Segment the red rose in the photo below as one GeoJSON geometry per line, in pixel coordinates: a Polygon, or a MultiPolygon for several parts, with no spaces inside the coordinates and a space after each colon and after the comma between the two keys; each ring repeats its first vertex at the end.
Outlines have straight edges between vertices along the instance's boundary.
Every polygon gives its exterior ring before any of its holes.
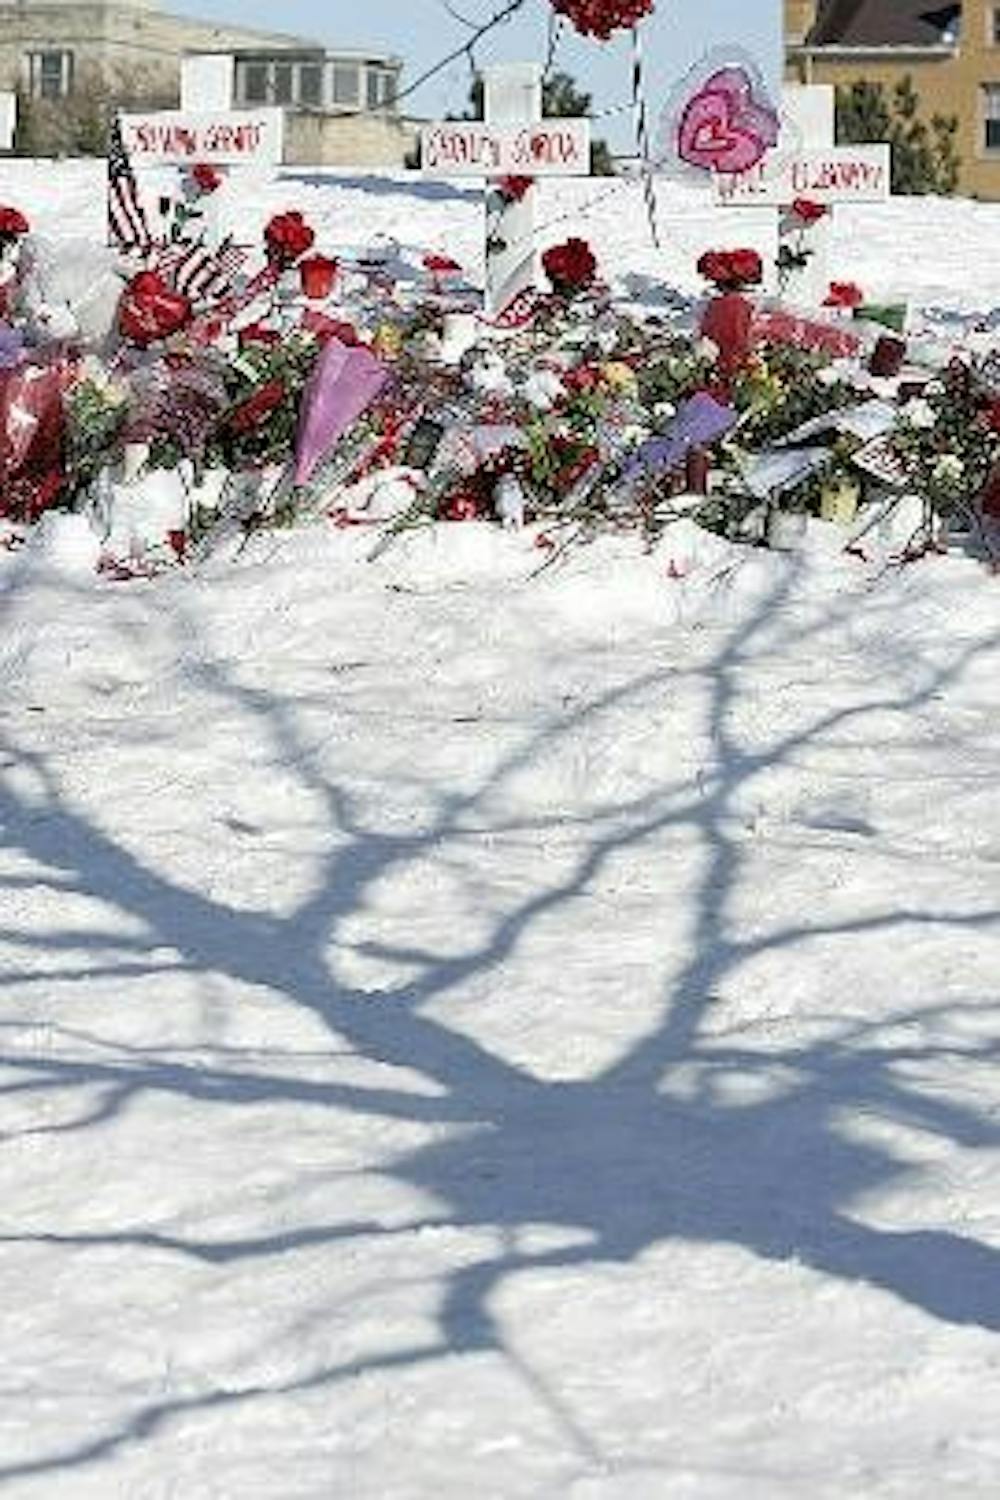
{"type": "Polygon", "coordinates": [[[30,228],[29,222],[18,209],[8,206],[0,206],[0,236],[17,237],[27,234],[30,228]]]}
{"type": "Polygon", "coordinates": [[[230,414],[227,423],[229,430],[237,434],[246,434],[259,427],[284,401],[286,394],[286,387],[281,380],[275,379],[268,382],[235,408],[230,414]]]}
{"type": "Polygon", "coordinates": [[[305,222],[302,214],[297,211],[289,211],[271,218],[265,229],[265,245],[269,260],[283,266],[290,266],[304,256],[314,243],[315,233],[305,222]]]}
{"type": "Polygon", "coordinates": [[[795,219],[799,220],[804,226],[811,226],[818,222],[825,217],[828,211],[825,205],[806,198],[796,198],[791,205],[791,212],[795,219]]]}
{"type": "Polygon", "coordinates": [[[983,422],[992,432],[1000,433],[1000,399],[991,399],[984,407],[981,414],[983,422]]]}
{"type": "Polygon", "coordinates": [[[708,251],[703,254],[696,265],[700,274],[723,290],[734,290],[759,283],[762,279],[763,269],[761,257],[755,250],[743,248],[731,251],[708,251]]]}
{"type": "Polygon", "coordinates": [[[740,249],[730,253],[730,260],[734,279],[745,285],[757,284],[762,280],[763,268],[760,255],[753,249],[740,249]]]}
{"type": "Polygon", "coordinates": [[[443,504],[440,511],[441,518],[452,521],[465,521],[477,519],[480,514],[480,507],[477,498],[469,492],[461,491],[448,498],[443,504]]]}
{"type": "Polygon", "coordinates": [[[542,259],[543,267],[555,291],[563,295],[571,295],[586,288],[594,282],[597,270],[597,261],[587,241],[574,237],[544,252],[542,259]]]}
{"type": "Polygon", "coordinates": [[[191,169],[191,178],[203,195],[210,195],[220,188],[224,180],[224,176],[217,168],[207,163],[197,163],[191,169]]]}
{"type": "Polygon", "coordinates": [[[495,184],[496,191],[507,203],[514,203],[521,202],[534,184],[534,177],[510,175],[502,178],[495,184]]]}
{"type": "Polygon", "coordinates": [[[832,282],[823,304],[828,307],[852,309],[861,305],[865,299],[862,291],[856,284],[847,282],[832,282]]]}
{"type": "Polygon", "coordinates": [[[118,323],[121,334],[140,347],[145,347],[183,329],[192,319],[192,306],[188,298],[171,287],[155,272],[148,271],[137,274],[126,286],[119,306],[118,323]]]}
{"type": "Polygon", "coordinates": [[[632,29],[644,17],[653,13],[655,0],[552,0],[553,9],[559,14],[568,18],[576,30],[583,35],[592,35],[606,42],[616,29],[632,29]]]}
{"type": "Polygon", "coordinates": [[[562,378],[565,388],[570,391],[577,392],[592,390],[596,388],[600,382],[600,372],[591,365],[582,364],[565,373],[562,378]]]}
{"type": "Polygon", "coordinates": [[[282,342],[282,335],[278,330],[269,328],[260,322],[256,322],[239,330],[238,339],[241,348],[249,346],[273,347],[282,342]]]}

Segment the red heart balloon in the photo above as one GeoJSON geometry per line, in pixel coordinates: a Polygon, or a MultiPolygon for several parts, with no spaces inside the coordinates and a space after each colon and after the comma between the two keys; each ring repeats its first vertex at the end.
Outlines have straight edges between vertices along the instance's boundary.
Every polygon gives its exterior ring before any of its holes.
{"type": "Polygon", "coordinates": [[[185,327],[192,319],[192,305],[187,297],[173,289],[155,272],[142,272],[132,279],[123,292],[119,308],[119,329],[125,337],[142,347],[167,337],[185,327]]]}

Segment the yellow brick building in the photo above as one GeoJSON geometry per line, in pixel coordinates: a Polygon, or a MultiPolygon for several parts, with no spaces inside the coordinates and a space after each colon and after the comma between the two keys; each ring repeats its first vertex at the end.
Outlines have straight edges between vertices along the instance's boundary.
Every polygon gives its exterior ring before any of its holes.
{"type": "Polygon", "coordinates": [[[792,81],[846,85],[861,81],[885,84],[888,90],[909,74],[920,100],[920,113],[929,122],[934,114],[959,117],[958,152],[961,159],[960,193],[984,199],[1000,200],[1000,0],[849,0],[785,0],[787,74],[792,81]]]}

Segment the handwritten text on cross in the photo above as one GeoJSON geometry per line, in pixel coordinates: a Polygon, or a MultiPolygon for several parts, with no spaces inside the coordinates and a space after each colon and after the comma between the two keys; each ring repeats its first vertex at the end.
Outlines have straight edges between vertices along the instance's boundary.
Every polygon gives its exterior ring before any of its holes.
{"type": "Polygon", "coordinates": [[[581,121],[546,122],[523,127],[495,127],[474,122],[437,124],[425,128],[422,133],[422,169],[448,175],[490,175],[521,174],[533,176],[564,175],[575,170],[587,171],[589,160],[589,122],[581,121]]]}

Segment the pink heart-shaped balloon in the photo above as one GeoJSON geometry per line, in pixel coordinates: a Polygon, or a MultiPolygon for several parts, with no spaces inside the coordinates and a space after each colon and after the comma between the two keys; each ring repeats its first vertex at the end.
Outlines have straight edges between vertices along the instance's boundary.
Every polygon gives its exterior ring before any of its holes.
{"type": "Polygon", "coordinates": [[[685,105],[678,128],[678,156],[688,164],[705,171],[729,173],[743,172],[756,165],[778,139],[779,119],[770,105],[754,100],[752,79],[743,68],[726,68],[712,75],[685,105]]]}

